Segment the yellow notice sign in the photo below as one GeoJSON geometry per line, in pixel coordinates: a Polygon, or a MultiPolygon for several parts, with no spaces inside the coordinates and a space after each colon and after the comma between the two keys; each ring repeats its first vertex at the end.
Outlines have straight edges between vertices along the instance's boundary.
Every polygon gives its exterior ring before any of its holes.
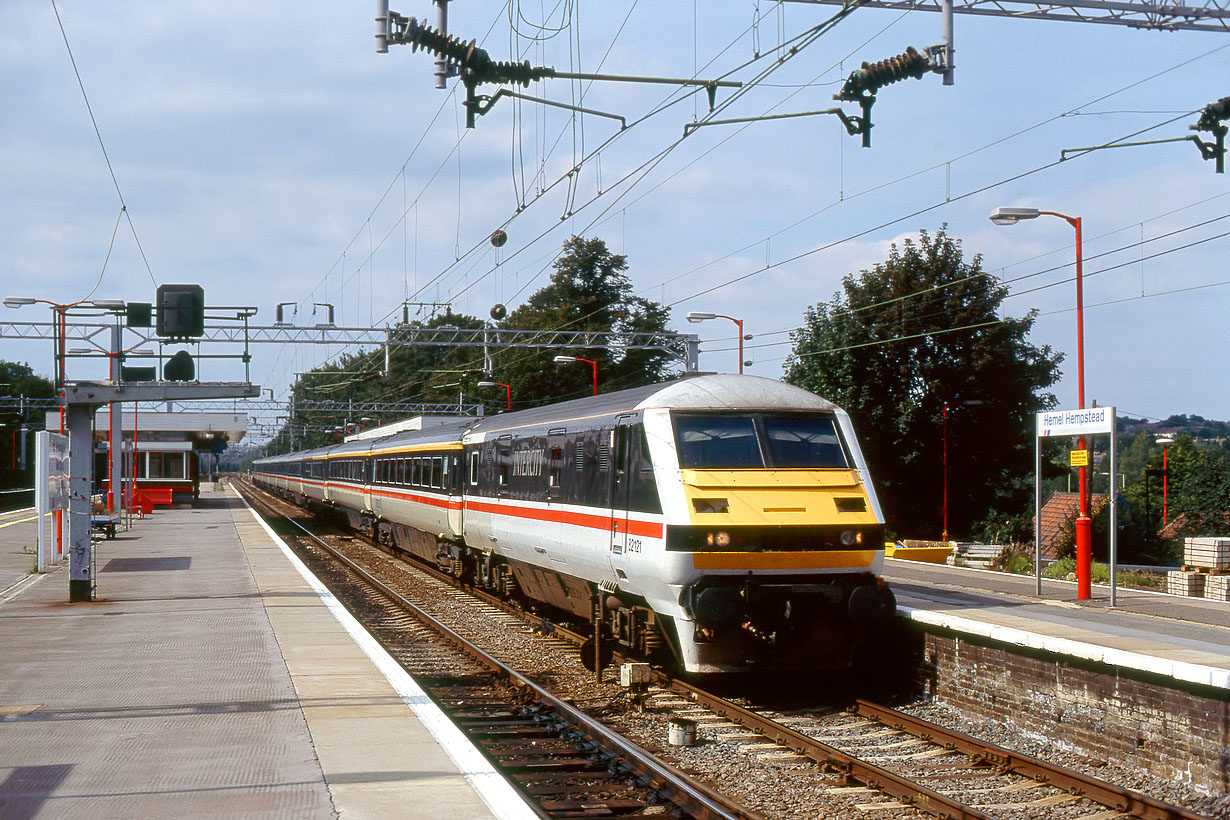
{"type": "Polygon", "coordinates": [[[1075,467],[1085,467],[1089,466],[1089,450],[1078,449],[1069,451],[1070,461],[1070,466],[1075,467]]]}

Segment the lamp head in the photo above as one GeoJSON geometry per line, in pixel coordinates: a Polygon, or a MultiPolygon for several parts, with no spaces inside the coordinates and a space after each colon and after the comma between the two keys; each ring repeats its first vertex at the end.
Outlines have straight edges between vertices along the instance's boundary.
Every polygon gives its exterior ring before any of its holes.
{"type": "Polygon", "coordinates": [[[121,299],[95,299],[90,302],[94,307],[109,310],[123,310],[126,306],[126,302],[121,299]]]}
{"type": "Polygon", "coordinates": [[[3,299],[3,303],[6,307],[14,309],[19,308],[23,306],[35,304],[37,300],[31,297],[18,297],[10,296],[3,299]]]}
{"type": "Polygon", "coordinates": [[[477,387],[482,388],[486,388],[495,387],[496,383],[489,381],[480,381],[477,383],[477,387]]]}
{"type": "Polygon", "coordinates": [[[1034,219],[1040,215],[1040,210],[1033,208],[1025,208],[999,207],[989,217],[992,222],[997,225],[1011,225],[1021,220],[1034,219]]]}
{"type": "Polygon", "coordinates": [[[559,364],[570,363],[578,361],[577,357],[572,356],[562,355],[558,355],[554,357],[554,363],[559,364]]]}
{"type": "Polygon", "coordinates": [[[687,321],[694,323],[698,323],[707,320],[716,318],[716,314],[709,312],[698,312],[694,311],[686,314],[687,321]]]}
{"type": "Polygon", "coordinates": [[[1155,443],[1164,446],[1168,446],[1174,444],[1175,440],[1172,436],[1161,436],[1155,439],[1155,443]]]}

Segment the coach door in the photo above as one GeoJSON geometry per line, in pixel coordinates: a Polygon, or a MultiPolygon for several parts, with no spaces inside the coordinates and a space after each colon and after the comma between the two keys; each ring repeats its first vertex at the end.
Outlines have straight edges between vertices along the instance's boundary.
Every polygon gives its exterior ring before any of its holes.
{"type": "Polygon", "coordinates": [[[610,551],[612,567],[621,578],[625,576],[626,556],[630,548],[637,546],[629,540],[628,534],[631,475],[631,452],[634,415],[618,417],[612,432],[611,453],[611,547],[610,551]]]}

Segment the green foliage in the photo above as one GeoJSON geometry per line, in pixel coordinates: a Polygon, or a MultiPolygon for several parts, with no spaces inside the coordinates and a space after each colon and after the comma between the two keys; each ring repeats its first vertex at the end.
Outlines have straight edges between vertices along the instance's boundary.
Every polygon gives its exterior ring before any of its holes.
{"type": "Polygon", "coordinates": [[[806,311],[805,326],[793,334],[794,349],[786,363],[786,380],[838,403],[851,413],[892,530],[911,537],[938,536],[942,528],[944,408],[948,404],[949,526],[951,533],[970,532],[992,510],[1025,510],[1032,495],[1033,414],[1056,404],[1052,395],[1041,392],[1058,380],[1060,355],[1026,342],[1035,315],[1015,320],[998,314],[1008,289],[982,270],[980,256],[965,262],[959,242],[941,230],[933,237],[926,232],[892,247],[888,260],[856,276],[846,275],[841,292],[806,311]]]}
{"type": "Polygon", "coordinates": [[[1014,574],[1034,574],[1034,564],[1032,555],[1027,555],[1023,552],[1011,549],[1005,551],[1001,557],[998,568],[1003,571],[1014,574]]]}
{"type": "MultiPolygon", "coordinates": [[[[559,349],[504,349],[492,353],[492,373],[485,374],[482,347],[393,346],[390,358],[390,378],[384,378],[384,349],[347,355],[299,377],[292,390],[297,408],[306,400],[401,402],[483,405],[485,413],[503,412],[507,396],[502,388],[477,388],[480,381],[510,384],[513,410],[592,393],[591,367],[583,363],[555,366],[553,358],[564,353],[597,361],[600,392],[659,381],[667,377],[673,360],[665,353],[621,350],[617,341],[613,348],[559,349]]],[[[522,330],[572,330],[613,332],[617,334],[666,332],[668,308],[633,294],[625,256],[612,254],[602,240],[573,237],[565,243],[549,283],[533,294],[501,323],[504,327],[522,330]]],[[[341,410],[329,412],[297,410],[294,422],[286,424],[270,449],[279,452],[325,445],[340,440],[329,428],[356,421],[364,414],[341,410]]],[[[398,335],[447,326],[481,331],[485,320],[449,311],[424,321],[413,321],[394,330],[398,335]]],[[[403,416],[381,415],[382,421],[393,421],[403,416]]]]}
{"type": "Polygon", "coordinates": [[[1033,509],[1014,514],[991,509],[983,520],[974,525],[973,532],[976,538],[982,543],[1011,545],[1032,543],[1034,537],[1033,526],[1033,509]]]}
{"type": "MultiPolygon", "coordinates": [[[[669,310],[660,304],[634,294],[627,271],[627,257],[611,253],[601,239],[573,236],[565,242],[550,282],[510,313],[501,325],[519,329],[604,331],[619,334],[665,332],[669,310]]],[[[671,358],[662,353],[621,350],[617,343],[614,349],[590,348],[571,350],[503,350],[495,355],[494,380],[511,384],[514,407],[530,407],[554,401],[589,395],[593,390],[592,368],[584,363],[557,366],[552,359],[559,354],[573,355],[597,362],[599,393],[663,380],[670,375],[671,358]]]]}
{"type": "MultiPolygon", "coordinates": [[[[41,408],[17,408],[0,410],[0,428],[5,431],[0,437],[0,488],[17,488],[33,486],[33,438],[27,432],[27,467],[25,471],[13,468],[15,457],[13,432],[25,424],[42,429],[45,410],[41,408]]],[[[0,395],[41,399],[55,396],[54,384],[48,379],[37,375],[28,364],[0,360],[0,395]]],[[[25,504],[28,496],[13,496],[25,504]]],[[[1,503],[10,499],[0,499],[1,503]]]]}

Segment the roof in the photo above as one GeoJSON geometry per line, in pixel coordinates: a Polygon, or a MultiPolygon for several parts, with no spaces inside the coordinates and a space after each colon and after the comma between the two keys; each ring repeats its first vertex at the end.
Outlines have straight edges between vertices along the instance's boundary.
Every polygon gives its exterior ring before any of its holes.
{"type": "MultiPolygon", "coordinates": [[[[1041,511],[1040,544],[1040,553],[1042,558],[1059,558],[1058,552],[1068,539],[1068,535],[1079,512],[1079,492],[1054,492],[1044,504],[1041,511]]],[[[1107,494],[1090,494],[1090,515],[1095,518],[1108,501],[1107,494]]]]}

